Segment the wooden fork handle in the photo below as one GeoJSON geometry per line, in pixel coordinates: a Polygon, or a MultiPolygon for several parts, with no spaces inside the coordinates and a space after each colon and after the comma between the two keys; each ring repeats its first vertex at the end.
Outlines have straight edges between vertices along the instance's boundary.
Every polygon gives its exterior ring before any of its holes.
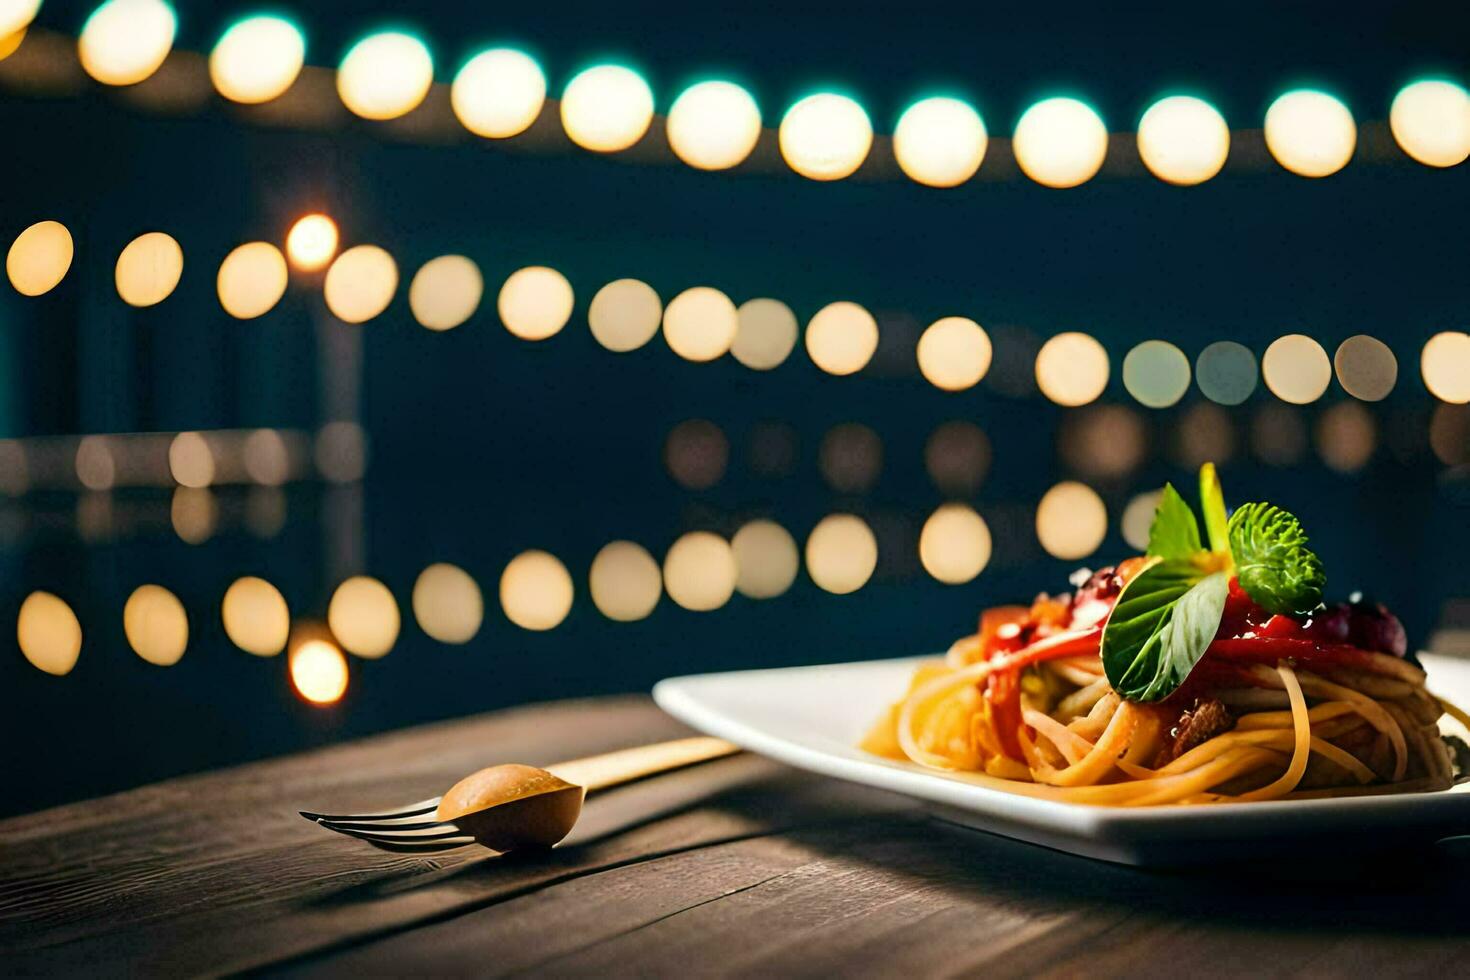
{"type": "Polygon", "coordinates": [[[721,739],[710,737],[692,737],[622,750],[586,758],[548,765],[546,769],[567,782],[583,786],[589,793],[652,775],[685,767],[730,755],[740,751],[739,747],[721,739]]]}

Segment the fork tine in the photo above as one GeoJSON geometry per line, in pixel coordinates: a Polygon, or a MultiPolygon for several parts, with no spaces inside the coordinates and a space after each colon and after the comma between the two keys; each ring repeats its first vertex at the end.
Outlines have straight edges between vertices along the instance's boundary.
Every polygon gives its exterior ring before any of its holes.
{"type": "Polygon", "coordinates": [[[420,833],[406,833],[370,832],[350,829],[322,821],[321,827],[343,835],[364,841],[386,850],[407,852],[416,851],[434,851],[451,849],[475,843],[474,838],[460,832],[452,825],[446,825],[447,833],[428,835],[420,833]]]}
{"type": "Polygon", "coordinates": [[[331,814],[308,811],[298,811],[302,817],[314,822],[321,820],[344,821],[363,823],[420,815],[435,811],[442,797],[434,797],[391,810],[364,814],[331,814]]]}
{"type": "Polygon", "coordinates": [[[369,835],[375,837],[401,839],[431,839],[457,835],[463,833],[455,824],[446,822],[436,822],[419,825],[400,826],[396,825],[388,826],[373,823],[359,824],[349,822],[321,820],[318,824],[328,829],[369,835]]]}

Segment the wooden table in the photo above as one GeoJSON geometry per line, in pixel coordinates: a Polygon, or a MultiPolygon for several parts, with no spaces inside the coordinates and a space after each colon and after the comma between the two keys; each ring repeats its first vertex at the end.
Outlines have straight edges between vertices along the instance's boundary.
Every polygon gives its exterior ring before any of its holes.
{"type": "Polygon", "coordinates": [[[434,857],[392,855],[326,832],[297,817],[297,807],[356,808],[432,796],[466,772],[493,761],[548,762],[679,735],[684,730],[641,697],[535,706],[401,732],[287,758],[186,778],[0,822],[0,973],[191,974],[251,970],[311,974],[773,975],[1108,974],[1192,976],[1203,973],[1454,974],[1470,968],[1470,845],[1442,844],[1432,854],[1384,865],[1345,861],[1329,869],[1235,868],[1205,874],[1149,872],[1088,861],[941,823],[905,800],[792,771],[751,756],[736,757],[593,797],[573,838],[553,853],[513,860],[473,848],[434,857]]]}

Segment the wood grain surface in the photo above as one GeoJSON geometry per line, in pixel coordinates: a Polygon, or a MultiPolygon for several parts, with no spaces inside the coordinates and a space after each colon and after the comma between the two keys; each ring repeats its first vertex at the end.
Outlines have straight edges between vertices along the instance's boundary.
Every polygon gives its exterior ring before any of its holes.
{"type": "Polygon", "coordinates": [[[166,783],[0,822],[0,970],[7,974],[216,974],[246,971],[324,975],[858,975],[983,973],[987,976],[1156,974],[1455,975],[1470,961],[1470,840],[1448,842],[1429,852],[1370,862],[1350,852],[1328,866],[1297,867],[1285,862],[1182,873],[1149,872],[1090,861],[944,824],[902,799],[739,756],[593,796],[574,835],[553,853],[507,859],[473,848],[432,857],[392,855],[326,832],[297,817],[296,808],[358,809],[431,796],[475,768],[498,761],[545,763],[681,735],[685,730],[640,697],[554,703],[437,725],[166,783]]]}

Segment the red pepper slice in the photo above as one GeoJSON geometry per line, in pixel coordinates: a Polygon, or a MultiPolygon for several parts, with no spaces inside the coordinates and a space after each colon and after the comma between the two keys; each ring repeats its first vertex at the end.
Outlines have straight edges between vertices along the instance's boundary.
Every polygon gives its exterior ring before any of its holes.
{"type": "Polygon", "coordinates": [[[1212,655],[1236,661],[1256,662],[1273,665],[1282,659],[1292,659],[1304,664],[1349,667],[1382,673],[1374,654],[1348,645],[1322,644],[1313,640],[1275,637],[1215,639],[1206,650],[1206,658],[1212,655]]]}

